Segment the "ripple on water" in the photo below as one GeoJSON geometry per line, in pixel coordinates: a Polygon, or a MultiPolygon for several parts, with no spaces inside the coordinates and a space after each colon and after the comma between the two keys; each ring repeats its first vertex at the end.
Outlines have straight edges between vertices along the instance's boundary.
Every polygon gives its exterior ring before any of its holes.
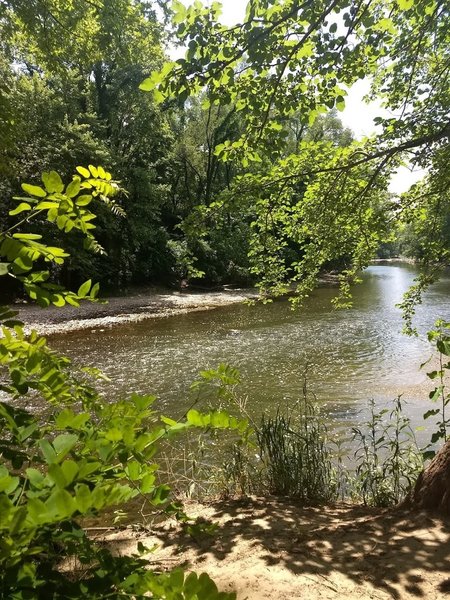
{"type": "MultiPolygon", "coordinates": [[[[388,403],[403,391],[419,416],[423,411],[423,399],[427,397],[426,375],[417,368],[428,357],[429,346],[425,339],[409,338],[401,334],[402,325],[400,313],[394,306],[414,277],[414,269],[410,266],[389,266],[377,265],[369,269],[363,284],[355,289],[354,308],[347,311],[334,311],[329,302],[335,292],[330,288],[319,289],[301,312],[292,312],[287,302],[278,302],[268,305],[226,307],[203,313],[195,313],[125,325],[92,335],[85,332],[55,338],[57,347],[80,361],[101,366],[113,380],[103,388],[110,398],[122,396],[136,390],[142,393],[155,393],[161,397],[165,410],[178,415],[189,405],[189,385],[201,369],[213,368],[222,362],[238,367],[242,376],[241,394],[249,398],[248,405],[256,412],[276,406],[280,402],[295,402],[301,394],[305,369],[308,373],[308,385],[333,418],[352,420],[366,406],[369,398],[375,398],[379,404],[388,403]]],[[[423,306],[417,310],[418,323],[423,333],[432,323],[436,315],[450,318],[450,281],[446,279],[426,297],[423,306]]]]}

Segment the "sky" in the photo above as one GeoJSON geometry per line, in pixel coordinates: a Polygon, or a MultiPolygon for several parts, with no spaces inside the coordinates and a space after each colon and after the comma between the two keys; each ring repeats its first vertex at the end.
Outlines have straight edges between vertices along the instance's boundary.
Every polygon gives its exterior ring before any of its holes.
{"type": "MultiPolygon", "coordinates": [[[[346,108],[338,114],[345,126],[350,128],[358,139],[371,135],[377,131],[373,119],[378,116],[386,116],[390,114],[377,102],[366,103],[363,99],[369,90],[370,82],[365,80],[356,83],[349,91],[346,101],[346,108]]],[[[392,178],[389,188],[391,192],[399,194],[407,190],[414,183],[423,177],[425,171],[419,170],[412,171],[402,166],[392,178]]],[[[221,21],[227,25],[233,25],[242,20],[245,14],[247,0],[222,0],[223,7],[221,21]]],[[[185,5],[190,4],[189,0],[182,0],[185,5]]],[[[176,55],[180,55],[179,49],[176,55]]]]}

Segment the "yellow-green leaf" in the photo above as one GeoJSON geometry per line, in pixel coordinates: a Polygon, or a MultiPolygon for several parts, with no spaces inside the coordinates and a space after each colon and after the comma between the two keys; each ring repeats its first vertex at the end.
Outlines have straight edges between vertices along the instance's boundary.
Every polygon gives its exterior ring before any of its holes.
{"type": "Polygon", "coordinates": [[[23,190],[24,191],[30,195],[33,196],[42,198],[46,197],[47,193],[45,190],[38,186],[36,186],[28,184],[22,184],[21,186],[23,190]]]}

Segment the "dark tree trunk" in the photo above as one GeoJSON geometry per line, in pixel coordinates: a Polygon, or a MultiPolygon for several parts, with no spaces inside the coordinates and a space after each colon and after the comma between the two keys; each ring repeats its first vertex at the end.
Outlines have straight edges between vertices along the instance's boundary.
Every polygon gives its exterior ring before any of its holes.
{"type": "Polygon", "coordinates": [[[436,455],[428,466],[420,475],[413,490],[408,495],[403,505],[413,508],[434,510],[450,516],[450,440],[448,440],[436,455]]]}

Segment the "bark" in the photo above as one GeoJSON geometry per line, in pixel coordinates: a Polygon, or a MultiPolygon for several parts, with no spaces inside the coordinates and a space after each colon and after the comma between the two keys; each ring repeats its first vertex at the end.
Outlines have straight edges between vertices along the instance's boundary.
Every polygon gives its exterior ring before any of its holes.
{"type": "Polygon", "coordinates": [[[450,440],[448,440],[436,455],[428,466],[419,476],[414,488],[408,495],[404,503],[407,506],[411,508],[434,510],[446,515],[450,515],[450,440]]]}

